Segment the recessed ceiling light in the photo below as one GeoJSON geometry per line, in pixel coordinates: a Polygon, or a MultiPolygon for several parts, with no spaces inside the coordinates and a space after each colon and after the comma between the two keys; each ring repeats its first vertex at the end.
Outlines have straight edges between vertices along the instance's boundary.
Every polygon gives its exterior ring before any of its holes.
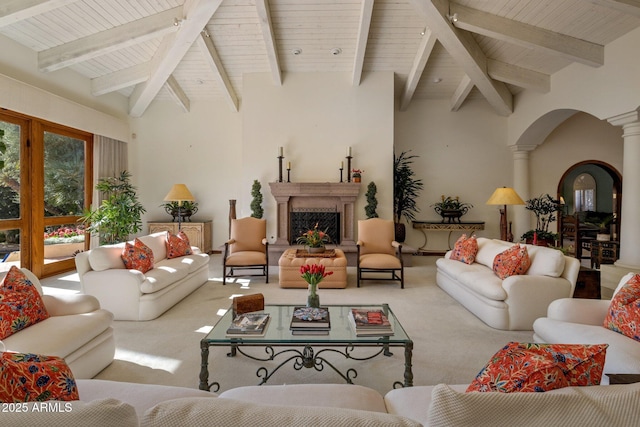
{"type": "Polygon", "coordinates": [[[295,48],[293,49],[292,50],[292,54],[298,56],[296,55],[300,55],[302,53],[302,49],[300,48],[295,48]]]}
{"type": "Polygon", "coordinates": [[[341,54],[342,51],[341,48],[332,48],[330,51],[331,54],[335,56],[341,54]]]}
{"type": "Polygon", "coordinates": [[[438,77],[434,78],[433,77],[433,82],[436,83],[440,83],[442,80],[442,78],[438,77]]]}

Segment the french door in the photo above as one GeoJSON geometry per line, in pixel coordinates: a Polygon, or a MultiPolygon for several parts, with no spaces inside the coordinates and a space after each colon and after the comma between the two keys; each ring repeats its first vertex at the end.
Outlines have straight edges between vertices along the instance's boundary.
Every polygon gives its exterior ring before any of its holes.
{"type": "Polygon", "coordinates": [[[0,200],[0,271],[8,270],[11,265],[26,267],[39,277],[43,277],[73,269],[75,253],[88,247],[84,232],[78,221],[85,208],[90,207],[91,197],[92,146],[92,134],[18,114],[2,111],[0,117],[0,200]]]}

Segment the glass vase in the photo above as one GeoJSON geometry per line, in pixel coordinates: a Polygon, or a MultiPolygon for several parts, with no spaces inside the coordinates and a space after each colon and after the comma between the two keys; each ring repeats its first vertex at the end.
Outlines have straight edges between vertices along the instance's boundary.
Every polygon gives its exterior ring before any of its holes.
{"type": "Polygon", "coordinates": [[[318,308],[320,307],[320,303],[319,296],[317,292],[316,286],[309,284],[307,302],[306,306],[312,308],[318,308]]]}

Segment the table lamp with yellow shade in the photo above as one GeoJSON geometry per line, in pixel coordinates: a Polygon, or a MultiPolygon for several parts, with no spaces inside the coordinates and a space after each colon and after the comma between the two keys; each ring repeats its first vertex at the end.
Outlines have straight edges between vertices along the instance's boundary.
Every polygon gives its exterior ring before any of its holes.
{"type": "Polygon", "coordinates": [[[501,187],[496,189],[489,199],[485,204],[492,205],[501,205],[504,207],[500,209],[500,239],[506,241],[513,241],[513,236],[508,228],[507,211],[507,205],[524,205],[525,203],[520,196],[516,193],[514,189],[509,187],[501,187]]]}

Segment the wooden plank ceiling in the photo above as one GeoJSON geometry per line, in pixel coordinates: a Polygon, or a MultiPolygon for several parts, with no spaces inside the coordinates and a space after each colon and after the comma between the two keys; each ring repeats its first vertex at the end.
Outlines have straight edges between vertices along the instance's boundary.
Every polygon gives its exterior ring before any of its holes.
{"type": "Polygon", "coordinates": [[[67,67],[90,80],[94,96],[118,92],[129,98],[131,116],[140,117],[154,99],[173,99],[187,112],[193,100],[223,98],[235,112],[242,107],[242,76],[246,73],[269,73],[274,85],[282,85],[287,72],[339,72],[349,76],[352,85],[357,86],[372,72],[392,71],[396,77],[397,95],[401,109],[406,109],[414,99],[449,99],[454,112],[468,99],[482,97],[502,116],[513,112],[513,94],[522,90],[549,91],[552,74],[575,62],[591,67],[604,65],[604,46],[640,26],[640,0],[218,0],[3,0],[0,5],[0,33],[37,53],[39,70],[48,74],[67,67]]]}

